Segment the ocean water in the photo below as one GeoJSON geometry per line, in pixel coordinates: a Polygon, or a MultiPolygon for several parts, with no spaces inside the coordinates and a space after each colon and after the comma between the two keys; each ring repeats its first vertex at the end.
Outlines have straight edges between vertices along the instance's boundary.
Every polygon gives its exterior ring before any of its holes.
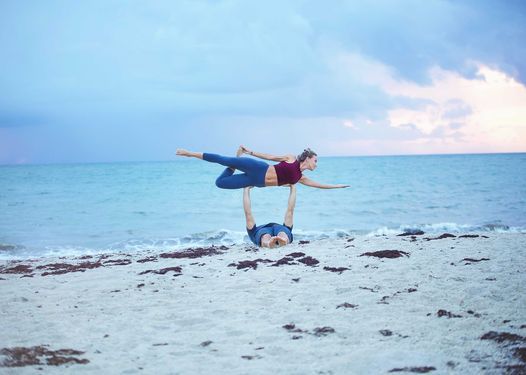
{"type": "MultiPolygon", "coordinates": [[[[242,205],[242,190],[224,190],[216,188],[214,182],[223,167],[194,159],[178,159],[173,161],[83,164],[0,166],[0,258],[6,259],[53,255],[65,255],[123,251],[130,252],[147,249],[171,250],[191,246],[230,244],[248,242],[242,205]]],[[[359,234],[377,234],[398,233],[406,229],[421,229],[428,233],[479,231],[503,231],[526,232],[526,154],[478,154],[471,155],[392,156],[378,157],[320,157],[317,170],[304,173],[310,178],[321,182],[351,184],[347,189],[321,190],[298,185],[294,224],[295,240],[309,240],[359,234]]],[[[258,224],[282,221],[288,199],[288,187],[272,187],[252,189],[252,210],[258,224]]]]}

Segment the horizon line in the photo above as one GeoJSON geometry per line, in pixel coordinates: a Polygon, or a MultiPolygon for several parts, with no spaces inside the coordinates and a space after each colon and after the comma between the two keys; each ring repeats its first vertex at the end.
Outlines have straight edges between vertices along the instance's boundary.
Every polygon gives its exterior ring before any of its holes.
{"type": "MultiPolygon", "coordinates": [[[[320,158],[344,158],[383,157],[409,157],[432,156],[458,156],[481,155],[503,155],[526,154],[526,151],[516,151],[514,152],[485,152],[463,153],[433,153],[425,154],[427,153],[409,154],[383,154],[361,155],[329,155],[317,156],[320,158]]],[[[10,163],[0,163],[0,167],[19,166],[42,166],[61,165],[96,164],[107,164],[130,163],[153,163],[172,162],[178,160],[186,160],[181,158],[176,159],[154,160],[128,160],[106,161],[87,161],[55,162],[17,163],[18,162],[10,163]]]]}

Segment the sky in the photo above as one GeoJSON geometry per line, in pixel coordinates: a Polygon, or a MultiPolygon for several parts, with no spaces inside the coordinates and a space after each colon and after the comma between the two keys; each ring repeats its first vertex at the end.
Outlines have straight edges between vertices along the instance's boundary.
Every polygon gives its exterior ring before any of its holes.
{"type": "Polygon", "coordinates": [[[321,156],[526,152],[526,4],[519,0],[468,0],[272,1],[238,0],[220,1],[151,1],[95,0],[83,2],[26,0],[1,0],[0,11],[0,164],[60,163],[173,160],[176,148],[233,155],[240,143],[260,153],[297,154],[309,146],[321,156]]]}

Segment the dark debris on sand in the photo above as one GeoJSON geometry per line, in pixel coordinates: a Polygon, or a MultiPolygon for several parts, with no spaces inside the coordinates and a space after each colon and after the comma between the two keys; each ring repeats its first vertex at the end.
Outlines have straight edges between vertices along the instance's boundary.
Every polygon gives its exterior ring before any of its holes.
{"type": "MultiPolygon", "coordinates": [[[[474,262],[488,261],[491,259],[487,258],[476,259],[470,258],[465,258],[460,261],[469,262],[475,263],[474,262]]],[[[469,264],[468,262],[467,264],[469,264]]]]}
{"type": "Polygon", "coordinates": [[[354,308],[358,307],[358,305],[352,304],[346,302],[342,304],[341,304],[336,307],[337,309],[340,308],[354,308]]]}
{"type": "MultiPolygon", "coordinates": [[[[86,260],[79,263],[53,263],[41,265],[36,267],[35,270],[42,271],[41,276],[58,275],[74,272],[84,272],[89,269],[93,269],[101,267],[130,265],[133,262],[129,259],[116,259],[104,260],[110,257],[110,255],[104,255],[95,261],[90,261],[86,260]]],[[[0,270],[0,273],[9,274],[25,274],[26,277],[34,275],[31,273],[34,271],[30,265],[19,264],[17,266],[0,270]]],[[[85,256],[78,259],[91,259],[93,256],[85,256]]]]}
{"type": "Polygon", "coordinates": [[[483,235],[479,235],[467,234],[465,235],[461,235],[457,237],[460,238],[477,238],[479,237],[484,238],[488,238],[490,237],[483,235]]]}
{"type": "Polygon", "coordinates": [[[296,327],[294,323],[288,323],[290,324],[283,325],[282,328],[283,328],[290,332],[299,333],[308,333],[308,331],[300,329],[301,328],[296,328],[296,327]]]}
{"type": "Polygon", "coordinates": [[[182,268],[178,266],[174,267],[169,267],[157,270],[147,270],[140,273],[138,274],[141,275],[151,273],[163,275],[169,272],[173,272],[175,273],[174,276],[180,276],[182,273],[182,268]]]}
{"type": "Polygon", "coordinates": [[[33,268],[29,265],[25,265],[21,264],[14,267],[0,269],[0,273],[5,274],[29,274],[33,272],[33,268]]]}
{"type": "Polygon", "coordinates": [[[481,340],[492,340],[501,345],[501,349],[506,351],[520,362],[520,364],[497,364],[495,368],[501,369],[505,369],[507,374],[526,374],[526,347],[519,346],[526,342],[526,337],[521,336],[513,333],[489,331],[480,337],[481,340]]]}
{"type": "Polygon", "coordinates": [[[79,364],[85,364],[89,363],[89,360],[75,357],[81,355],[85,352],[71,349],[60,349],[55,351],[48,349],[45,345],[43,346],[6,348],[0,349],[0,355],[5,356],[5,357],[0,363],[0,367],[20,367],[36,365],[46,365],[57,366],[70,363],[79,364]]]}
{"type": "Polygon", "coordinates": [[[522,336],[515,334],[504,332],[499,332],[491,331],[486,333],[479,339],[484,340],[490,340],[494,341],[498,343],[511,343],[526,342],[526,338],[522,336]]]}
{"type": "Polygon", "coordinates": [[[521,360],[524,363],[526,363],[526,347],[519,347],[514,350],[514,356],[521,360]]]}
{"type": "Polygon", "coordinates": [[[240,261],[237,263],[232,263],[227,266],[231,267],[235,267],[238,269],[244,269],[248,268],[257,269],[258,263],[272,263],[273,261],[269,259],[258,259],[254,260],[248,260],[240,261]]]}
{"type": "Polygon", "coordinates": [[[426,234],[423,231],[419,230],[406,230],[404,233],[396,235],[399,236],[414,236],[426,234]]]}
{"type": "Polygon", "coordinates": [[[184,251],[179,251],[159,254],[161,258],[175,258],[177,259],[188,258],[192,259],[206,256],[219,255],[223,254],[225,250],[230,249],[224,245],[219,247],[214,246],[203,248],[191,248],[184,251]]]}
{"type": "Polygon", "coordinates": [[[296,258],[300,257],[304,257],[306,254],[302,252],[295,252],[285,255],[288,257],[296,258]]]}
{"type": "Polygon", "coordinates": [[[115,260],[108,260],[103,263],[105,267],[106,266],[110,266],[123,265],[128,265],[132,263],[133,262],[129,259],[117,259],[115,260]]]}
{"type": "Polygon", "coordinates": [[[297,265],[297,264],[294,259],[295,258],[289,257],[284,257],[276,261],[271,265],[273,266],[290,265],[297,265]]]}
{"type": "Polygon", "coordinates": [[[417,289],[415,288],[409,288],[403,291],[398,291],[393,294],[390,296],[387,295],[382,297],[380,301],[377,303],[382,304],[389,304],[388,300],[391,298],[393,298],[403,293],[413,293],[417,291],[417,289]]]}
{"type": "Polygon", "coordinates": [[[372,252],[367,252],[360,255],[361,256],[371,256],[381,258],[397,258],[402,257],[404,256],[409,257],[409,253],[403,251],[395,250],[382,250],[378,251],[372,252]]]}
{"type": "MultiPolygon", "coordinates": [[[[313,333],[311,333],[307,330],[304,330],[296,327],[294,323],[285,324],[282,328],[286,329],[288,332],[293,333],[301,333],[313,335],[317,337],[321,337],[326,336],[329,334],[335,333],[335,330],[331,327],[326,326],[322,327],[318,327],[314,328],[313,333]]],[[[297,339],[302,337],[301,336],[293,336],[293,339],[297,339]]]]}
{"type": "Polygon", "coordinates": [[[434,240],[438,240],[448,238],[455,238],[456,236],[452,234],[448,233],[445,233],[437,237],[433,238],[430,238],[428,237],[424,239],[428,241],[434,240]]]}
{"type": "Polygon", "coordinates": [[[100,259],[99,261],[93,262],[88,261],[77,264],[61,263],[55,263],[43,265],[37,267],[38,270],[47,270],[41,274],[41,276],[56,275],[64,274],[72,272],[84,272],[88,269],[93,269],[98,268],[104,266],[100,259]]]}
{"type": "Polygon", "coordinates": [[[345,271],[350,269],[346,267],[327,267],[327,266],[323,268],[324,270],[337,273],[340,274],[341,274],[345,271]]]}
{"type": "Polygon", "coordinates": [[[325,336],[326,336],[329,334],[333,333],[336,331],[331,327],[316,327],[314,330],[313,336],[314,335],[318,337],[325,336]]]}
{"type": "Polygon", "coordinates": [[[137,260],[137,263],[156,262],[158,261],[158,258],[155,256],[150,256],[145,258],[137,260]]]}
{"type": "Polygon", "coordinates": [[[448,318],[459,318],[463,317],[461,315],[457,315],[445,310],[441,309],[437,311],[437,316],[440,317],[444,317],[444,316],[448,318]]]}
{"type": "Polygon", "coordinates": [[[258,359],[264,358],[262,356],[258,355],[243,355],[245,356],[241,356],[241,358],[249,360],[258,359]]]}
{"type": "Polygon", "coordinates": [[[299,259],[298,261],[308,266],[314,266],[318,264],[319,262],[318,260],[310,256],[306,256],[306,257],[299,259]]]}
{"type": "Polygon", "coordinates": [[[421,373],[426,373],[437,370],[435,369],[437,368],[430,366],[425,366],[421,367],[409,367],[399,368],[395,368],[389,371],[391,373],[398,372],[402,372],[421,373]]]}
{"type": "Polygon", "coordinates": [[[292,253],[282,258],[275,261],[268,259],[244,260],[237,263],[232,263],[227,266],[231,267],[235,267],[238,269],[246,269],[251,268],[256,270],[259,263],[265,263],[270,265],[276,267],[284,265],[298,265],[297,261],[308,266],[314,266],[320,262],[318,260],[309,256],[303,256],[306,254],[299,252],[296,253],[292,253]]]}

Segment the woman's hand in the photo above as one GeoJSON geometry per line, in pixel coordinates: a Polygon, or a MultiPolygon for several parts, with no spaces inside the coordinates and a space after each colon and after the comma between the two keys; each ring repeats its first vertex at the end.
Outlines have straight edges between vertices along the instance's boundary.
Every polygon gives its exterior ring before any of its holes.
{"type": "Polygon", "coordinates": [[[243,153],[251,155],[249,154],[252,154],[252,151],[246,147],[242,145],[241,144],[240,149],[241,149],[243,153]]]}
{"type": "Polygon", "coordinates": [[[316,188],[324,189],[328,189],[345,188],[350,187],[350,185],[342,184],[336,184],[338,185],[332,184],[324,184],[311,180],[305,176],[302,176],[298,182],[304,185],[316,188]]]}

